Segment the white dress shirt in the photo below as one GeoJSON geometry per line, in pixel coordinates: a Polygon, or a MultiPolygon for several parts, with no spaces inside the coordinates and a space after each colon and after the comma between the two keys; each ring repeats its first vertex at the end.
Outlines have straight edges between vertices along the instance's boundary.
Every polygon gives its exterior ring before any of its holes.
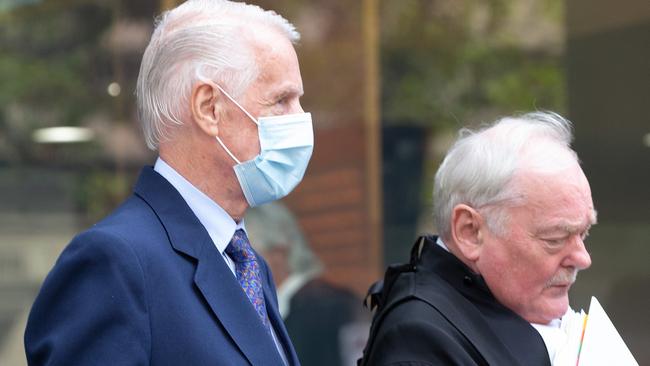
{"type": "MultiPolygon", "coordinates": [[[[558,350],[564,346],[568,341],[568,337],[564,330],[561,327],[561,318],[552,320],[549,324],[544,324],[530,323],[541,335],[545,343],[551,362],[552,363],[558,350]]],[[[569,307],[566,313],[574,311],[569,307]]]]}
{"type": "MultiPolygon", "coordinates": [[[[235,277],[236,277],[235,263],[225,251],[232,238],[236,230],[241,229],[246,231],[243,219],[238,223],[222,208],[210,198],[198,189],[177,172],[162,159],[158,157],[153,169],[166,179],[179,193],[206,230],[228,266],[235,277]]],[[[272,326],[271,327],[272,338],[285,365],[289,365],[283,349],[272,326]]]]}

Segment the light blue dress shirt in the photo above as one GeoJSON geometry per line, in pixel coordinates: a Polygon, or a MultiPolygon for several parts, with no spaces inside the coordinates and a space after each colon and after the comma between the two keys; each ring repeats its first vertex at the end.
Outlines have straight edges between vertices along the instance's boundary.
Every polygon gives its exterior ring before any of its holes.
{"type": "Polygon", "coordinates": [[[221,254],[224,260],[235,276],[235,265],[230,256],[226,254],[225,250],[237,229],[244,229],[243,220],[239,223],[235,222],[230,215],[211,199],[188,181],[159,157],[154,166],[154,170],[162,176],[174,186],[207,231],[213,242],[221,254]]]}

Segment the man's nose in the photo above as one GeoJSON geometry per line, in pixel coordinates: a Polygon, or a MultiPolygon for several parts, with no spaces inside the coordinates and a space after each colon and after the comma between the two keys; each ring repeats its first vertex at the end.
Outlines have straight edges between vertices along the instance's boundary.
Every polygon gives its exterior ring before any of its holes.
{"type": "Polygon", "coordinates": [[[585,247],[583,239],[579,236],[578,236],[571,245],[571,251],[565,259],[563,264],[566,266],[572,266],[579,270],[583,270],[591,266],[591,259],[589,254],[585,247]]]}
{"type": "Polygon", "coordinates": [[[296,105],[295,109],[291,112],[296,114],[303,113],[304,113],[304,111],[301,105],[300,101],[298,101],[297,100],[296,105]]]}
{"type": "Polygon", "coordinates": [[[290,114],[295,114],[304,113],[304,111],[301,104],[300,97],[301,96],[295,96],[293,97],[292,97],[288,104],[287,103],[285,113],[290,114]]]}

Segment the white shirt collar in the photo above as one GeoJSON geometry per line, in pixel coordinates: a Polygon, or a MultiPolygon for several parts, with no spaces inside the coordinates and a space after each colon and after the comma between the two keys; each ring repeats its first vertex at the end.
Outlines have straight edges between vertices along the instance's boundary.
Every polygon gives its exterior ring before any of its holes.
{"type": "Polygon", "coordinates": [[[216,203],[193,185],[166,163],[160,156],[155,163],[154,170],[170,182],[182,197],[207,231],[213,242],[220,252],[224,252],[232,237],[237,229],[244,229],[243,219],[240,223],[236,223],[228,213],[216,203]]]}
{"type": "Polygon", "coordinates": [[[449,252],[449,250],[447,246],[444,243],[440,237],[437,237],[436,244],[438,245],[448,252],[449,252]]]}

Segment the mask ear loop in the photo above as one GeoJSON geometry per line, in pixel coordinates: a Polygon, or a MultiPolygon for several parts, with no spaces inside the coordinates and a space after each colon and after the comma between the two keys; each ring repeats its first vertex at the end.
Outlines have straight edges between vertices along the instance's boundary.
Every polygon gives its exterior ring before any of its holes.
{"type": "Polygon", "coordinates": [[[227,153],[237,164],[241,164],[241,163],[230,151],[225,145],[219,137],[220,136],[216,136],[216,139],[218,142],[227,153]]]}
{"type": "Polygon", "coordinates": [[[259,122],[247,111],[233,98],[222,88],[217,84],[214,85],[231,101],[241,110],[256,124],[259,125],[259,122]]]}
{"type": "MultiPolygon", "coordinates": [[[[212,84],[217,88],[232,102],[250,118],[255,124],[259,125],[256,119],[247,111],[233,98],[222,88],[217,84],[212,84]]],[[[227,153],[237,164],[241,164],[241,161],[237,159],[225,145],[222,141],[219,136],[216,136],[216,139],[218,142],[227,153]]]]}

